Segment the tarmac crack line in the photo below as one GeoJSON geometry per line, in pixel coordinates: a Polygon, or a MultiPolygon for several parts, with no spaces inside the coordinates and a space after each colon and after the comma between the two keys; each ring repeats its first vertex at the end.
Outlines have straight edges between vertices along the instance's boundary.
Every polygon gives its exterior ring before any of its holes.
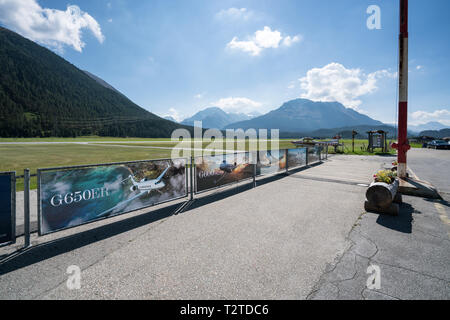
{"type": "MultiPolygon", "coordinates": [[[[401,298],[393,296],[383,292],[377,291],[370,290],[374,292],[375,292],[382,295],[392,298],[396,300],[402,300],[401,298]]],[[[362,291],[361,292],[361,296],[365,299],[363,300],[367,300],[367,297],[364,296],[364,292],[367,291],[368,291],[371,289],[365,288],[364,287],[362,291]]]]}
{"type": "Polygon", "coordinates": [[[387,266],[395,268],[404,270],[422,275],[423,276],[446,282],[450,284],[450,280],[440,278],[436,276],[432,275],[419,271],[407,268],[402,266],[394,265],[377,261],[374,261],[378,264],[387,266]]]}
{"type": "MultiPolygon", "coordinates": [[[[380,262],[375,260],[375,256],[377,255],[379,251],[378,247],[374,241],[360,233],[359,232],[360,235],[374,244],[377,250],[375,254],[374,254],[370,257],[368,257],[370,263],[374,263],[388,266],[408,271],[419,274],[423,276],[436,279],[441,281],[450,282],[449,280],[444,279],[422,272],[397,265],[393,265],[385,263],[380,262]]],[[[359,256],[364,257],[362,256],[358,254],[359,256]]]]}
{"type": "Polygon", "coordinates": [[[358,234],[365,239],[371,243],[372,243],[376,250],[374,254],[369,257],[366,257],[359,254],[356,254],[364,258],[371,260],[378,254],[379,250],[378,246],[375,241],[371,239],[366,235],[364,235],[359,231],[354,230],[354,232],[358,234]]]}
{"type": "MultiPolygon", "coordinates": [[[[344,281],[352,280],[356,276],[357,272],[356,267],[356,255],[354,261],[354,267],[355,273],[350,279],[346,279],[337,281],[330,281],[326,280],[327,275],[329,275],[333,273],[341,262],[345,255],[352,250],[352,249],[356,244],[350,237],[350,235],[353,231],[353,226],[347,235],[345,239],[350,243],[347,248],[343,250],[342,254],[338,255],[335,259],[331,264],[333,266],[331,270],[324,271],[317,282],[313,287],[310,293],[306,296],[306,300],[312,299],[312,296],[318,292],[324,285],[329,284],[334,286],[338,290],[337,299],[340,295],[340,289],[338,283],[344,281]]],[[[357,221],[360,219],[361,215],[355,220],[357,221]]]]}
{"type": "Polygon", "coordinates": [[[320,290],[322,286],[328,283],[334,286],[338,289],[338,297],[339,295],[339,288],[331,281],[326,281],[325,277],[335,271],[335,270],[342,260],[346,253],[350,251],[354,244],[352,240],[348,238],[346,239],[351,242],[351,243],[348,248],[344,249],[343,253],[335,258],[335,262],[330,264],[334,265],[333,266],[331,270],[325,271],[322,273],[317,282],[313,287],[313,288],[310,293],[306,296],[306,300],[310,300],[312,295],[316,293],[320,290]]]}
{"type": "Polygon", "coordinates": [[[420,228],[415,227],[414,230],[415,230],[429,236],[437,238],[441,240],[442,241],[450,241],[450,239],[440,236],[430,233],[425,231],[420,228]]]}

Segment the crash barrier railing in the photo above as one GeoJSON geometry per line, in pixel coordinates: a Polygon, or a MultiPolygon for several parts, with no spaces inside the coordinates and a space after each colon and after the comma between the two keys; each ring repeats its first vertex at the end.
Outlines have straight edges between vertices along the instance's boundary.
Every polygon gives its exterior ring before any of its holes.
{"type": "MultiPolygon", "coordinates": [[[[191,158],[189,162],[187,158],[149,160],[103,164],[37,169],[37,178],[38,235],[42,236],[164,203],[188,197],[194,201],[194,195],[210,190],[223,187],[232,183],[253,179],[255,184],[256,177],[286,172],[312,164],[326,158],[323,147],[317,146],[313,148],[301,148],[253,152],[257,159],[257,164],[250,164],[250,153],[246,152],[191,158]]],[[[30,247],[30,176],[30,171],[26,169],[23,176],[16,176],[15,172],[0,173],[0,247],[16,243],[16,183],[18,178],[24,178],[24,248],[30,247]]]]}

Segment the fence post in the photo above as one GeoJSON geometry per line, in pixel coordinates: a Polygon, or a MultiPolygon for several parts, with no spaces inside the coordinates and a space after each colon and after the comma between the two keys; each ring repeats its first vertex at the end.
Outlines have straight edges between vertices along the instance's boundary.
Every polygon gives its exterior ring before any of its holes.
{"type": "Polygon", "coordinates": [[[194,157],[191,156],[190,176],[190,201],[193,201],[194,193],[193,177],[194,173],[194,157]]]}
{"type": "Polygon", "coordinates": [[[285,168],[286,166],[285,170],[286,168],[286,174],[290,173],[289,172],[288,163],[288,149],[285,149],[285,155],[286,163],[285,168]]]}
{"type": "Polygon", "coordinates": [[[24,248],[26,248],[30,247],[30,170],[25,168],[24,173],[24,237],[25,239],[24,244],[24,248]]]}
{"type": "Polygon", "coordinates": [[[255,152],[257,153],[253,153],[257,156],[252,158],[254,159],[252,160],[255,160],[253,166],[253,188],[256,188],[256,175],[257,171],[258,155],[258,151],[255,152]]]}
{"type": "Polygon", "coordinates": [[[309,147],[306,147],[306,166],[308,166],[309,162],[309,147]]]}

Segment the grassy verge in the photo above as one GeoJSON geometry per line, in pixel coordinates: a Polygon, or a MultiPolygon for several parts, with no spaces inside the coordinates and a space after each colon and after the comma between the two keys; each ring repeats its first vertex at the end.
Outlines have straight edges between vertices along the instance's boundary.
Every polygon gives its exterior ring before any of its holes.
{"type": "MultiPolygon", "coordinates": [[[[196,146],[193,142],[186,142],[180,145],[176,142],[172,142],[168,139],[111,138],[107,137],[82,137],[74,139],[70,138],[26,139],[0,139],[0,142],[70,142],[66,144],[0,144],[0,171],[16,171],[17,175],[23,175],[24,168],[29,168],[32,174],[36,174],[37,168],[42,168],[97,164],[104,163],[170,158],[173,147],[192,148],[196,146]],[[89,142],[89,144],[75,144],[71,142],[89,142]]],[[[364,150],[367,146],[367,140],[355,140],[355,152],[352,152],[351,140],[343,140],[345,154],[368,155],[380,155],[380,152],[370,153],[364,150]]],[[[278,149],[295,148],[290,139],[279,140],[278,149]]],[[[235,142],[235,149],[249,151],[251,142],[246,141],[244,146],[235,142]]],[[[227,149],[226,141],[218,141],[215,148],[227,149]]],[[[261,150],[272,147],[269,143],[263,142],[257,146],[261,150]]],[[[17,190],[23,190],[23,179],[17,179],[17,190]]],[[[210,142],[203,142],[200,146],[204,149],[213,147],[210,142]]],[[[31,188],[35,189],[37,185],[36,177],[31,178],[31,188]]],[[[396,150],[389,150],[388,155],[394,155],[396,150]]],[[[330,153],[334,152],[333,147],[329,148],[330,153]]],[[[189,151],[184,155],[189,157],[189,151]]]]}
{"type": "MultiPolygon", "coordinates": [[[[391,141],[388,141],[388,152],[381,152],[381,148],[375,149],[373,153],[367,151],[368,143],[368,139],[355,139],[354,150],[353,148],[351,139],[343,139],[339,141],[345,146],[338,148],[338,153],[342,153],[342,149],[344,154],[355,155],[396,155],[396,150],[390,148],[389,145],[391,141]]],[[[334,154],[335,152],[333,147],[329,147],[329,153],[334,154]]]]}
{"type": "Polygon", "coordinates": [[[137,138],[129,137],[125,138],[115,137],[110,137],[88,136],[82,136],[74,138],[61,138],[57,137],[41,138],[0,138],[0,142],[41,142],[83,142],[106,141],[116,141],[120,142],[120,141],[124,142],[129,141],[170,141],[170,138],[137,138]]]}

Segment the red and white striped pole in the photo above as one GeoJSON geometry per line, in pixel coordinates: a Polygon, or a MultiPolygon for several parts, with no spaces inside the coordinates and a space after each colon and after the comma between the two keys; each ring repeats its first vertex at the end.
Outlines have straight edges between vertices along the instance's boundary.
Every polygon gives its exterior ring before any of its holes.
{"type": "Polygon", "coordinates": [[[407,127],[408,109],[407,105],[408,97],[408,0],[400,0],[400,26],[399,49],[399,100],[398,123],[398,143],[392,146],[398,150],[398,176],[402,178],[406,178],[407,164],[407,152],[410,148],[407,137],[407,127]]]}

